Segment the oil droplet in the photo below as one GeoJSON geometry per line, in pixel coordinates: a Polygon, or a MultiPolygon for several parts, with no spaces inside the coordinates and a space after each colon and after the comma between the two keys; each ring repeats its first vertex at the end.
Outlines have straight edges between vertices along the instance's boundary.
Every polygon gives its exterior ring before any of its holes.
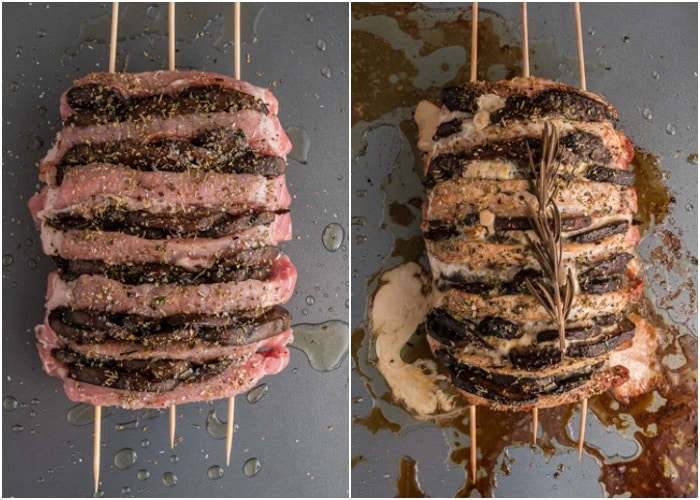
{"type": "Polygon", "coordinates": [[[19,89],[19,83],[17,82],[11,82],[9,85],[9,90],[12,92],[17,92],[19,89]]]}
{"type": "Polygon", "coordinates": [[[321,69],[321,73],[324,77],[329,78],[332,76],[332,72],[330,67],[329,66],[325,66],[321,69]]]}
{"type": "Polygon", "coordinates": [[[136,475],[137,479],[142,481],[146,480],[150,478],[150,473],[148,470],[144,469],[140,469],[137,473],[136,475]]]}
{"type": "Polygon", "coordinates": [[[23,48],[21,46],[17,46],[16,49],[16,58],[19,58],[20,56],[23,52],[23,48]]]}
{"type": "Polygon", "coordinates": [[[673,124],[668,123],[666,127],[666,133],[669,135],[675,135],[677,131],[677,127],[673,124]]]}
{"type": "Polygon", "coordinates": [[[337,251],[340,247],[343,241],[344,235],[344,231],[341,225],[336,223],[331,223],[324,228],[322,235],[322,239],[323,245],[328,251],[333,252],[337,251]]]}
{"type": "Polygon", "coordinates": [[[653,111],[649,108],[645,108],[643,111],[643,117],[648,120],[652,120],[653,116],[653,111]]]}
{"type": "Polygon", "coordinates": [[[261,467],[261,462],[256,458],[250,458],[244,463],[243,470],[244,474],[248,477],[252,477],[256,475],[260,471],[261,467]]]}
{"type": "MultiPolygon", "coordinates": [[[[70,409],[67,414],[67,421],[73,425],[82,426],[92,424],[94,421],[94,406],[84,403],[79,403],[70,409]]],[[[114,410],[110,407],[102,407],[102,417],[103,419],[112,414],[114,410]]]]}
{"type": "Polygon", "coordinates": [[[179,457],[176,455],[171,455],[170,460],[171,463],[174,464],[178,463],[179,461],[179,457]]]}
{"type": "Polygon", "coordinates": [[[165,486],[167,486],[171,487],[176,485],[178,479],[176,475],[171,472],[167,472],[162,475],[162,481],[165,486]]]}
{"type": "Polygon", "coordinates": [[[330,371],[339,367],[348,351],[349,335],[348,324],[337,319],[319,324],[301,324],[293,326],[294,340],[291,345],[305,353],[311,365],[315,370],[323,372],[330,371]]]}
{"type": "Polygon", "coordinates": [[[311,13],[307,13],[306,17],[307,21],[312,22],[314,21],[314,17],[311,13]]]}
{"type": "Polygon", "coordinates": [[[37,37],[42,38],[46,37],[47,33],[47,30],[42,28],[39,28],[36,33],[37,37]]]}
{"type": "Polygon", "coordinates": [[[291,151],[288,156],[303,164],[307,164],[310,145],[310,138],[308,133],[305,128],[297,126],[290,126],[285,130],[293,146],[291,151]]]}
{"type": "Polygon", "coordinates": [[[150,443],[149,439],[143,439],[140,444],[142,448],[148,448],[150,444],[150,443]]]}
{"type": "Polygon", "coordinates": [[[130,487],[126,486],[125,486],[121,488],[121,494],[123,495],[127,495],[131,493],[131,491],[130,487]]]}
{"type": "Polygon", "coordinates": [[[93,497],[98,498],[104,497],[104,491],[100,489],[98,489],[93,495],[93,497]]]}
{"type": "Polygon", "coordinates": [[[147,8],[146,12],[146,16],[151,20],[155,20],[159,14],[159,10],[160,10],[158,5],[152,5],[147,8]]]}
{"type": "Polygon", "coordinates": [[[694,209],[694,205],[691,203],[687,203],[685,206],[686,211],[692,212],[694,209]]]}
{"type": "Polygon", "coordinates": [[[227,431],[226,430],[226,423],[221,421],[216,414],[216,410],[209,411],[206,421],[206,428],[207,432],[211,437],[215,439],[222,440],[226,438],[227,431]]]}
{"type": "Polygon", "coordinates": [[[596,33],[595,29],[591,28],[588,29],[588,34],[592,36],[594,36],[596,33]]]}
{"type": "Polygon", "coordinates": [[[307,296],[305,300],[307,305],[311,306],[312,305],[315,303],[315,299],[313,296],[309,295],[310,296],[307,296]]]}
{"type": "Polygon", "coordinates": [[[657,79],[656,80],[660,79],[660,73],[657,71],[653,71],[652,74],[653,79],[657,79]]]}
{"type": "Polygon", "coordinates": [[[222,477],[224,473],[223,467],[216,465],[213,466],[209,467],[208,471],[207,469],[207,474],[208,478],[214,480],[218,479],[222,477]]]}
{"type": "Polygon", "coordinates": [[[27,260],[27,267],[32,270],[37,268],[37,263],[35,259],[31,258],[27,260]]]}
{"type": "Polygon", "coordinates": [[[325,51],[327,47],[326,41],[322,39],[318,39],[316,45],[317,48],[322,51],[325,51]]]}
{"type": "Polygon", "coordinates": [[[269,387],[267,383],[263,383],[248,391],[246,398],[248,402],[252,404],[256,403],[262,399],[268,393],[269,387]]]}
{"type": "Polygon", "coordinates": [[[18,424],[12,427],[11,430],[16,433],[20,432],[23,430],[23,426],[18,424]]]}
{"type": "Polygon", "coordinates": [[[116,453],[113,460],[115,466],[120,469],[124,470],[130,468],[136,463],[137,455],[135,451],[129,448],[123,448],[116,453]]]}
{"type": "Polygon", "coordinates": [[[122,431],[130,429],[134,429],[138,427],[138,421],[137,419],[132,421],[123,423],[119,423],[115,425],[115,429],[119,431],[122,431]]]}
{"type": "Polygon", "coordinates": [[[17,409],[19,405],[17,401],[14,397],[10,396],[7,396],[3,398],[3,407],[5,411],[11,412],[17,409]]]}

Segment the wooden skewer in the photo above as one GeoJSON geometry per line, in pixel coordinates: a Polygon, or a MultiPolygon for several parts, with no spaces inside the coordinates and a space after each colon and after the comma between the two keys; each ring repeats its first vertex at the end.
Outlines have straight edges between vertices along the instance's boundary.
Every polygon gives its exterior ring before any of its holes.
{"type": "Polygon", "coordinates": [[[522,19],[522,36],[523,40],[522,42],[523,46],[522,50],[523,56],[523,75],[526,79],[530,76],[529,63],[529,56],[528,33],[527,8],[527,3],[523,1],[521,5],[522,19]]]}
{"type": "Polygon", "coordinates": [[[577,38],[578,54],[579,64],[580,86],[581,90],[586,90],[586,80],[585,75],[584,56],[583,49],[582,32],[580,11],[580,7],[579,2],[574,2],[574,11],[575,17],[577,38]]]}
{"type": "Polygon", "coordinates": [[[117,42],[118,20],[118,16],[119,2],[113,2],[112,6],[111,29],[110,37],[109,56],[109,64],[108,69],[109,73],[114,73],[116,69],[116,50],[117,42]]]}
{"type": "MultiPolygon", "coordinates": [[[[527,3],[523,2],[521,5],[522,31],[522,37],[523,69],[523,77],[530,77],[529,62],[528,20],[527,13],[527,3]]],[[[537,445],[538,416],[538,408],[536,407],[532,409],[533,431],[533,445],[537,445]]]]}
{"type": "Polygon", "coordinates": [[[93,465],[94,487],[94,493],[97,494],[99,490],[100,464],[101,442],[101,419],[102,409],[100,405],[96,405],[94,409],[94,430],[93,453],[93,465]]]}
{"type": "MultiPolygon", "coordinates": [[[[101,405],[94,405],[94,426],[93,449],[93,466],[94,488],[94,493],[97,494],[99,490],[100,471],[101,463],[101,431],[102,409],[101,405]]],[[[109,56],[108,71],[114,74],[116,67],[116,54],[119,2],[113,2],[112,7],[111,30],[110,37],[109,56]]]]}
{"type": "MultiPolygon", "coordinates": [[[[576,29],[579,65],[580,87],[582,90],[586,90],[586,84],[584,58],[580,9],[580,5],[579,2],[574,2],[574,10],[576,29]]],[[[580,461],[582,457],[583,446],[585,441],[585,433],[587,413],[588,400],[586,397],[582,402],[580,427],[579,430],[578,453],[578,460],[580,461]]]]}
{"type": "Polygon", "coordinates": [[[578,453],[578,460],[581,461],[582,457],[583,446],[585,441],[585,432],[586,420],[587,412],[588,400],[586,397],[582,402],[581,415],[580,426],[579,430],[578,453]]]}
{"type": "Polygon", "coordinates": [[[170,446],[172,450],[174,448],[176,429],[176,405],[174,404],[169,407],[169,428],[170,446]]]}
{"type": "Polygon", "coordinates": [[[478,2],[472,2],[472,22],[471,27],[472,31],[471,36],[471,57],[470,80],[472,82],[476,82],[477,78],[477,63],[478,59],[477,55],[478,33],[478,2]]]}
{"type": "Polygon", "coordinates": [[[532,411],[533,423],[533,445],[537,445],[538,420],[538,408],[534,407],[532,411]]]}
{"type": "MultiPolygon", "coordinates": [[[[240,54],[240,2],[234,2],[234,77],[240,80],[241,75],[240,66],[241,59],[240,54]]],[[[232,447],[234,424],[234,419],[235,397],[229,397],[228,401],[226,435],[226,465],[229,466],[232,447]]]]}
{"type": "MultiPolygon", "coordinates": [[[[477,49],[478,37],[478,2],[472,2],[472,21],[471,55],[470,82],[476,82],[477,78],[477,71],[478,53],[477,49]]],[[[470,421],[470,462],[472,482],[476,484],[477,458],[476,425],[476,405],[469,405],[470,421]]]]}
{"type": "Polygon", "coordinates": [[[472,482],[476,485],[477,463],[477,452],[476,429],[476,405],[470,405],[470,459],[472,482]]]}
{"type": "MultiPolygon", "coordinates": [[[[168,29],[169,51],[168,50],[169,58],[169,71],[175,71],[175,2],[169,2],[168,7],[168,29]]],[[[176,424],[176,405],[174,404],[169,407],[169,430],[170,446],[172,450],[175,444],[176,424]]]]}
{"type": "Polygon", "coordinates": [[[240,2],[234,2],[234,76],[237,80],[241,78],[241,72],[240,68],[241,64],[240,37],[240,2]]]}
{"type": "Polygon", "coordinates": [[[175,2],[169,2],[168,7],[168,22],[169,44],[169,70],[174,72],[175,68],[175,2]]]}

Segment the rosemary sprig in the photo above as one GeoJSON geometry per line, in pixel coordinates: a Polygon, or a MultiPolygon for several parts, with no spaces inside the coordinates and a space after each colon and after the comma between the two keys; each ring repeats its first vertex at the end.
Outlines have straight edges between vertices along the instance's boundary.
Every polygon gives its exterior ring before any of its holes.
{"type": "Polygon", "coordinates": [[[536,168],[529,146],[526,142],[529,159],[531,191],[537,200],[537,206],[529,204],[529,216],[536,238],[526,235],[527,239],[542,270],[544,279],[536,281],[527,280],[526,284],[531,294],[536,297],[558,326],[561,356],[563,361],[565,350],[565,326],[575,295],[575,277],[571,267],[565,273],[562,263],[563,246],[561,236],[562,228],[560,212],[556,204],[555,199],[558,190],[557,175],[560,166],[561,152],[559,145],[559,133],[556,127],[546,121],[541,138],[541,156],[539,172],[536,168]]]}

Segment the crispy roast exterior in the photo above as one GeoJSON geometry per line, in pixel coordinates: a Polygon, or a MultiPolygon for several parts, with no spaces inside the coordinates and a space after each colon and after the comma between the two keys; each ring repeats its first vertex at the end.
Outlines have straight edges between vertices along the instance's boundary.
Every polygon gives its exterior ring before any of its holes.
{"type": "Polygon", "coordinates": [[[425,325],[432,353],[449,369],[454,387],[469,403],[499,410],[526,410],[576,402],[625,383],[630,371],[623,365],[610,363],[610,353],[630,347],[637,327],[628,315],[630,307],[642,297],[639,259],[636,250],[640,235],[634,220],[637,204],[633,174],[627,167],[634,153],[631,143],[617,125],[617,110],[600,96],[541,78],[518,78],[496,82],[477,82],[443,89],[440,103],[421,102],[415,112],[425,176],[426,195],[421,226],[432,273],[432,308],[425,325]],[[530,184],[530,164],[539,165],[544,124],[551,124],[559,131],[559,166],[555,202],[561,214],[562,267],[574,273],[575,299],[566,321],[563,353],[557,323],[525,285],[548,279],[533,251],[532,240],[537,238],[529,215],[537,203],[530,184]]]}

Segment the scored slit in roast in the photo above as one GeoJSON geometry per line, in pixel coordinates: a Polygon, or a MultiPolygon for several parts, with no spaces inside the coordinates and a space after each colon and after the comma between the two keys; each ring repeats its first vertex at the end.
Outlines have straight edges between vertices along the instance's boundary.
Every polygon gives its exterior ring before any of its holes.
{"type": "Polygon", "coordinates": [[[289,363],[288,343],[292,341],[291,316],[283,306],[290,298],[296,282],[296,269],[278,245],[291,238],[290,198],[285,180],[286,156],[292,146],[277,117],[278,103],[270,91],[226,76],[196,71],[160,71],[144,73],[94,73],[77,80],[61,97],[63,127],[40,166],[40,178],[46,185],[28,203],[41,235],[43,251],[53,259],[58,269],[49,275],[45,321],[36,328],[37,345],[45,372],[61,379],[69,399],[97,405],[131,408],[155,408],[234,396],[253,387],[263,376],[277,373],[289,363]]]}
{"type": "Polygon", "coordinates": [[[625,383],[630,373],[626,366],[610,363],[610,352],[631,346],[636,326],[629,316],[630,308],[641,298],[642,285],[636,248],[640,234],[634,219],[637,209],[634,175],[627,166],[634,152],[631,143],[618,128],[616,109],[598,95],[541,78],[517,78],[496,82],[477,82],[443,89],[440,103],[421,102],[416,111],[426,188],[422,226],[432,277],[431,311],[426,321],[427,340],[436,358],[449,370],[455,390],[471,404],[502,410],[526,410],[576,402],[625,383]],[[558,222],[561,242],[561,287],[566,286],[562,278],[570,273],[573,299],[562,328],[533,290],[547,285],[552,269],[545,269],[533,246],[538,239],[533,222],[538,206],[535,188],[548,130],[555,130],[556,176],[551,201],[559,215],[553,220],[552,212],[542,221],[551,228],[558,222]]]}

